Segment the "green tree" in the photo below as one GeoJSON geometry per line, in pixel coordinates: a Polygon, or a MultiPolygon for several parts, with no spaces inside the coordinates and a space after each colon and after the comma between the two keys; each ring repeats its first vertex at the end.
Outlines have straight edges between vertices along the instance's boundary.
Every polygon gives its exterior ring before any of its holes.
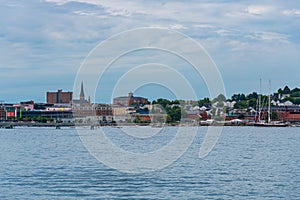
{"type": "Polygon", "coordinates": [[[205,105],[206,104],[210,104],[210,99],[209,98],[205,98],[203,99],[198,101],[198,105],[201,107],[205,105]]]}
{"type": "Polygon", "coordinates": [[[42,117],[40,116],[38,116],[37,119],[38,122],[42,122],[42,117]]]}
{"type": "Polygon", "coordinates": [[[298,98],[296,99],[294,99],[293,102],[294,104],[299,105],[300,105],[300,99],[298,98]]]}
{"type": "Polygon", "coordinates": [[[181,108],[177,106],[172,106],[174,107],[168,107],[167,109],[167,113],[171,118],[171,120],[172,122],[176,122],[181,120],[181,108]]]}
{"type": "Polygon", "coordinates": [[[136,116],[134,120],[132,121],[137,124],[142,122],[139,116],[136,116]]]}
{"type": "Polygon", "coordinates": [[[170,103],[172,104],[175,104],[180,105],[180,101],[178,100],[174,100],[170,103]]]}
{"type": "Polygon", "coordinates": [[[258,98],[258,94],[255,92],[252,93],[247,95],[246,98],[247,100],[254,99],[256,100],[258,98]]]}
{"type": "Polygon", "coordinates": [[[244,95],[243,92],[240,96],[240,101],[245,101],[246,99],[245,93],[244,95]]]}
{"type": "Polygon", "coordinates": [[[300,89],[296,87],[297,88],[292,89],[291,92],[292,93],[300,92],[300,89]]]}
{"type": "Polygon", "coordinates": [[[288,86],[285,86],[283,90],[283,94],[290,94],[291,91],[288,86]]]}
{"type": "Polygon", "coordinates": [[[238,101],[240,102],[236,102],[234,105],[234,109],[245,109],[249,106],[248,105],[247,101],[238,101]]]}
{"type": "Polygon", "coordinates": [[[296,92],[291,93],[291,95],[289,96],[294,97],[300,97],[300,91],[296,92]]]}
{"type": "Polygon", "coordinates": [[[257,99],[256,98],[252,98],[248,100],[248,106],[254,108],[256,108],[257,104],[257,99]]]}
{"type": "Polygon", "coordinates": [[[286,101],[290,101],[294,104],[299,105],[300,103],[300,98],[287,97],[283,100],[286,101]]]}
{"type": "Polygon", "coordinates": [[[169,100],[160,98],[161,99],[157,99],[156,103],[157,101],[157,104],[159,104],[164,108],[166,108],[168,104],[169,106],[171,103],[169,100]]]}
{"type": "Polygon", "coordinates": [[[237,101],[235,102],[239,101],[240,94],[233,94],[231,98],[232,101],[237,101]]]}
{"type": "Polygon", "coordinates": [[[168,114],[166,117],[166,123],[171,123],[172,121],[172,117],[168,114]]]}
{"type": "Polygon", "coordinates": [[[218,98],[215,98],[215,101],[226,101],[226,97],[222,94],[220,94],[216,97],[218,98]]]}
{"type": "Polygon", "coordinates": [[[26,117],[22,119],[24,120],[22,121],[27,121],[25,122],[30,121],[31,121],[31,118],[30,117],[26,117]]]}

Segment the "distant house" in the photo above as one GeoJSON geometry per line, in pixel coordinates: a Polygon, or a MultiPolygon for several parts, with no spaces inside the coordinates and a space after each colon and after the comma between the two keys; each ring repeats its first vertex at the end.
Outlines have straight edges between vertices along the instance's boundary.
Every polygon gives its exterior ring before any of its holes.
{"type": "Polygon", "coordinates": [[[236,101],[231,101],[233,102],[230,101],[228,101],[225,103],[226,107],[231,108],[233,108],[236,103],[236,101]]]}
{"type": "Polygon", "coordinates": [[[292,106],[294,104],[290,101],[286,101],[285,103],[284,101],[284,106],[292,106]]]}
{"type": "Polygon", "coordinates": [[[280,94],[279,97],[279,99],[283,100],[284,99],[287,97],[290,97],[290,94],[280,94]]]}
{"type": "Polygon", "coordinates": [[[271,103],[271,105],[277,106],[280,105],[280,101],[276,100],[278,101],[272,100],[271,103]]]}
{"type": "Polygon", "coordinates": [[[203,107],[200,107],[200,110],[204,111],[209,109],[205,106],[201,106],[203,107]]]}
{"type": "Polygon", "coordinates": [[[191,109],[194,110],[200,110],[200,107],[199,106],[195,106],[191,109]]]}

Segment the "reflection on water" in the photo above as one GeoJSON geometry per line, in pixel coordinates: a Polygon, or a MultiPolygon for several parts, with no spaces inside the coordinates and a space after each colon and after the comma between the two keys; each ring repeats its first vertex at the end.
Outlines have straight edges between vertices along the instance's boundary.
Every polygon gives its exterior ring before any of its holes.
{"type": "MultiPolygon", "coordinates": [[[[189,198],[204,199],[300,199],[300,156],[299,145],[300,139],[299,128],[267,128],[245,127],[225,127],[218,143],[210,154],[204,159],[198,158],[199,149],[207,128],[201,127],[193,143],[183,157],[171,165],[161,170],[149,173],[139,174],[127,174],[111,169],[100,163],[88,153],[80,141],[79,137],[74,129],[34,128],[19,128],[8,130],[0,129],[0,199],[100,199],[104,198],[121,199],[143,198],[152,199],[185,199],[189,198]]],[[[156,134],[154,138],[133,138],[121,132],[116,128],[111,128],[110,139],[120,146],[136,152],[146,152],[167,144],[174,135],[174,127],[170,127],[160,134],[156,134]]]]}

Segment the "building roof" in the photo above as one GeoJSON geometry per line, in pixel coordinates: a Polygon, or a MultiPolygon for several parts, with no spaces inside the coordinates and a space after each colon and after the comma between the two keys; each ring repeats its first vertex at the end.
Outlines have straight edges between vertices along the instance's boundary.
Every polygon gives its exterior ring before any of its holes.
{"type": "Polygon", "coordinates": [[[87,100],[83,99],[75,99],[71,102],[73,102],[73,104],[84,104],[89,103],[87,100]]]}

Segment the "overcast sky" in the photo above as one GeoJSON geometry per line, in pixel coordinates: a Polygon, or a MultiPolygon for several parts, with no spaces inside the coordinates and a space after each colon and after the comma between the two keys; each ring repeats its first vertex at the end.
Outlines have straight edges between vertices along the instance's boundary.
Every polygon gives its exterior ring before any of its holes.
{"type": "MultiPolygon", "coordinates": [[[[132,29],[143,27],[153,27],[166,28],[180,32],[194,39],[203,46],[220,71],[228,98],[234,93],[258,91],[259,85],[259,78],[263,79],[265,84],[271,78],[273,91],[286,85],[292,88],[300,86],[300,3],[296,1],[253,0],[235,1],[231,0],[207,1],[192,0],[186,1],[156,1],[80,0],[28,0],[24,1],[8,0],[0,0],[0,82],[1,88],[0,99],[9,102],[18,102],[32,99],[38,102],[45,102],[45,91],[55,91],[61,89],[68,91],[72,90],[77,71],[88,54],[101,42],[118,33],[132,29]]],[[[152,87],[147,86],[136,91],[138,95],[146,95],[151,99],[165,94],[165,98],[172,97],[171,91],[162,92],[157,89],[157,85],[152,87]]],[[[205,97],[209,95],[205,86],[199,84],[198,97],[205,97]]],[[[111,91],[100,91],[102,96],[110,95],[111,91]]],[[[108,101],[108,98],[99,98],[104,101],[108,101]]],[[[263,86],[263,90],[266,90],[267,86],[263,86]]]]}

